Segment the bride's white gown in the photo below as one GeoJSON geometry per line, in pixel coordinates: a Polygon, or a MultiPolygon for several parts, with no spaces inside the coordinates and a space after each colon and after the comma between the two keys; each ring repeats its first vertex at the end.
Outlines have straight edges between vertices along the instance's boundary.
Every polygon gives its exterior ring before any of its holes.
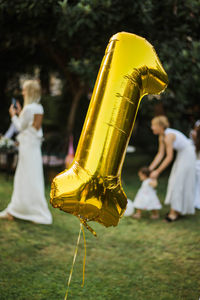
{"type": "Polygon", "coordinates": [[[44,183],[42,159],[41,148],[41,143],[43,134],[41,129],[37,130],[32,126],[35,114],[43,114],[43,109],[42,105],[35,103],[25,105],[19,117],[15,116],[11,120],[20,133],[17,138],[19,142],[19,155],[18,162],[14,178],[14,188],[11,201],[6,210],[9,213],[13,216],[25,220],[27,220],[42,224],[52,224],[52,217],[47,204],[44,193],[44,183]]]}

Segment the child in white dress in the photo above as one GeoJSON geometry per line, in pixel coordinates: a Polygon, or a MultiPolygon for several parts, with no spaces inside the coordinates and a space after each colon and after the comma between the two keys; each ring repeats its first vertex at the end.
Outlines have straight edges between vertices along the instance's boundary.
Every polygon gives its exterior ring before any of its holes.
{"type": "Polygon", "coordinates": [[[149,178],[150,172],[148,168],[149,167],[143,167],[139,170],[138,175],[139,177],[142,182],[142,184],[140,188],[137,193],[133,203],[133,207],[136,208],[136,213],[131,216],[136,219],[140,219],[142,215],[142,210],[147,210],[152,212],[150,219],[158,219],[159,215],[158,211],[162,208],[161,204],[157,196],[155,189],[157,185],[157,181],[158,180],[149,178]]]}

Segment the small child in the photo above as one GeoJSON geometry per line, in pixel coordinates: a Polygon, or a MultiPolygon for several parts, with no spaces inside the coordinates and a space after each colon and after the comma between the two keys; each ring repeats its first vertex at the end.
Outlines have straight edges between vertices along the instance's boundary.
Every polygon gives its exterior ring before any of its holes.
{"type": "Polygon", "coordinates": [[[140,179],[142,182],[142,184],[140,188],[137,193],[133,203],[134,208],[136,208],[136,213],[131,216],[136,219],[140,219],[142,214],[142,210],[145,210],[152,211],[151,218],[152,219],[158,219],[159,215],[158,211],[162,208],[161,204],[157,196],[156,191],[155,189],[157,185],[157,181],[156,179],[152,179],[148,176],[150,176],[150,171],[147,167],[143,167],[139,169],[138,175],[140,179]]]}

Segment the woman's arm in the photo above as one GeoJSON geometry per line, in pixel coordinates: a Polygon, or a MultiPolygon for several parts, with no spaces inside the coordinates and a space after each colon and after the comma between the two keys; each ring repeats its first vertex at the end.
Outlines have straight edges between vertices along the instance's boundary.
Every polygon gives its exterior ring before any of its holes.
{"type": "Polygon", "coordinates": [[[149,169],[150,171],[154,170],[161,161],[163,159],[165,152],[164,136],[162,135],[160,135],[159,138],[159,145],[158,152],[155,157],[151,164],[150,163],[149,169]]]}
{"type": "Polygon", "coordinates": [[[9,109],[9,111],[11,118],[12,121],[18,131],[21,131],[27,128],[29,124],[30,120],[30,111],[25,107],[21,113],[20,117],[17,116],[17,111],[12,104],[9,109]]]}
{"type": "Polygon", "coordinates": [[[166,146],[166,156],[165,158],[159,167],[151,173],[150,177],[153,178],[157,178],[164,169],[170,164],[173,159],[173,153],[174,155],[173,147],[173,143],[175,139],[175,135],[173,134],[169,134],[165,137],[164,141],[166,146]]]}
{"type": "Polygon", "coordinates": [[[43,114],[36,114],[35,113],[33,122],[32,126],[37,130],[39,130],[41,127],[42,126],[43,114]]]}

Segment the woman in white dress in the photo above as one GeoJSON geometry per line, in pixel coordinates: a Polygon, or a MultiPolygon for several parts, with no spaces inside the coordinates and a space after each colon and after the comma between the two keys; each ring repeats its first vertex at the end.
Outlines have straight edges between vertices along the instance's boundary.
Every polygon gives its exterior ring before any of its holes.
{"type": "Polygon", "coordinates": [[[44,183],[42,159],[41,149],[41,145],[43,134],[41,126],[42,124],[43,112],[43,108],[41,104],[39,104],[41,92],[39,83],[35,80],[29,80],[24,83],[22,92],[24,99],[24,105],[22,111],[20,104],[17,102],[17,111],[12,104],[9,111],[13,123],[19,132],[17,139],[19,143],[19,151],[18,162],[14,178],[14,187],[11,201],[6,209],[0,213],[0,219],[6,219],[11,220],[15,217],[21,219],[31,221],[35,223],[46,224],[52,224],[52,217],[47,204],[44,193],[44,183]]]}
{"type": "Polygon", "coordinates": [[[148,168],[152,171],[150,177],[157,178],[168,165],[172,162],[173,158],[174,150],[176,150],[177,154],[171,172],[168,183],[167,192],[165,200],[165,204],[170,204],[171,208],[169,213],[166,218],[166,221],[170,222],[174,221],[178,219],[180,215],[193,214],[195,213],[194,203],[195,181],[195,151],[194,147],[189,139],[183,134],[179,131],[174,129],[169,128],[169,122],[166,116],[160,116],[153,118],[151,125],[152,130],[154,134],[159,136],[159,147],[158,152],[153,161],[148,168]]]}
{"type": "Polygon", "coordinates": [[[198,152],[197,151],[196,167],[196,180],[195,195],[195,199],[194,204],[195,208],[199,209],[200,211],[200,148],[198,152]]]}
{"type": "Polygon", "coordinates": [[[195,208],[200,209],[200,120],[199,120],[197,121],[196,122],[194,128],[192,131],[192,135],[191,136],[195,146],[196,150],[196,178],[195,195],[195,199],[194,204],[195,208]]]}

